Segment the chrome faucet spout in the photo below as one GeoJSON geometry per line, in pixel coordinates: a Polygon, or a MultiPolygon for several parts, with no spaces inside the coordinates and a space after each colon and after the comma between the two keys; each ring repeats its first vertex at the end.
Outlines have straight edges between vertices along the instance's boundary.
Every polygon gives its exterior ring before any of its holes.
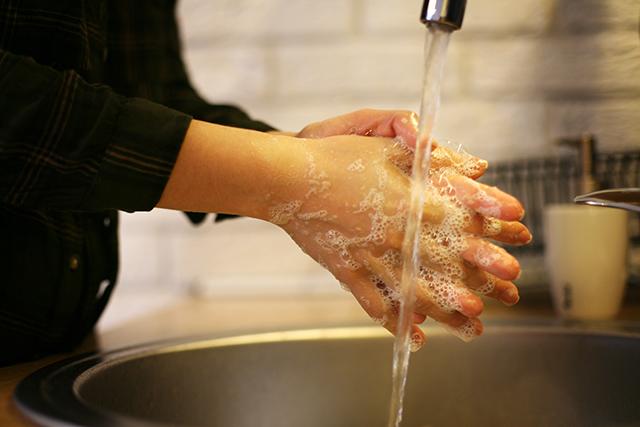
{"type": "Polygon", "coordinates": [[[424,0],[422,11],[420,17],[421,22],[427,25],[436,25],[447,31],[454,31],[460,29],[463,21],[466,4],[466,0],[424,0]]]}

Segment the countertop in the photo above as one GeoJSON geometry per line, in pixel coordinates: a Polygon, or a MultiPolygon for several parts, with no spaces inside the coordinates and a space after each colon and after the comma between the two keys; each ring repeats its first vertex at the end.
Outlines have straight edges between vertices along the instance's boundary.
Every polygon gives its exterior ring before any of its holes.
{"type": "MultiPolygon", "coordinates": [[[[222,333],[228,334],[272,330],[313,328],[318,327],[371,325],[371,323],[352,297],[346,293],[342,295],[316,295],[289,297],[219,298],[215,300],[208,300],[179,297],[164,307],[142,316],[132,318],[123,323],[96,333],[72,353],[56,355],[32,362],[0,369],[0,425],[6,427],[21,426],[34,426],[17,410],[12,401],[12,392],[19,381],[41,367],[72,355],[90,351],[107,351],[154,341],[222,333]]],[[[519,305],[508,308],[489,301],[482,319],[524,319],[528,318],[549,319],[554,317],[550,302],[546,295],[523,296],[519,305]]],[[[626,300],[617,320],[640,321],[640,299],[635,293],[627,294],[626,300]]]]}

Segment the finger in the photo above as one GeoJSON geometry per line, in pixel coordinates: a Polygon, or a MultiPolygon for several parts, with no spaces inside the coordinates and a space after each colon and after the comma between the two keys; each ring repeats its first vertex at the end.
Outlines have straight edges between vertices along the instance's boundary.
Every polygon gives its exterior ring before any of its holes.
{"type": "Polygon", "coordinates": [[[503,280],[476,268],[469,268],[467,277],[465,281],[468,287],[479,294],[487,296],[496,299],[509,306],[516,304],[519,300],[519,295],[517,287],[512,282],[503,280]]]}
{"type": "MultiPolygon", "coordinates": [[[[466,317],[476,317],[480,315],[484,306],[482,300],[476,295],[466,289],[461,283],[455,283],[453,278],[448,278],[443,274],[431,270],[423,279],[418,279],[415,290],[416,300],[414,311],[435,319],[440,322],[459,326],[459,316],[455,315],[454,309],[466,317]],[[442,299],[439,305],[435,303],[433,294],[438,292],[439,288],[447,288],[446,292],[454,294],[442,299]],[[446,302],[451,299],[454,302],[446,302]]],[[[401,264],[385,262],[381,259],[374,256],[369,252],[364,250],[359,253],[368,269],[379,278],[389,287],[398,291],[402,273],[401,264]]]]}
{"type": "MultiPolygon", "coordinates": [[[[362,278],[351,282],[349,286],[352,293],[360,305],[375,322],[381,325],[391,333],[396,336],[398,326],[399,306],[397,302],[395,304],[391,303],[388,297],[369,279],[362,278]]],[[[411,351],[418,351],[424,344],[426,339],[423,331],[416,324],[425,321],[425,315],[414,313],[412,318],[413,322],[411,326],[411,351]]]]}
{"type": "Polygon", "coordinates": [[[457,302],[462,307],[450,306],[469,317],[476,317],[480,315],[483,307],[481,299],[476,295],[468,291],[469,281],[478,288],[487,282],[486,277],[494,277],[498,286],[495,292],[501,296],[506,304],[514,304],[518,299],[517,290],[513,284],[483,272],[478,267],[510,279],[517,277],[521,271],[517,260],[503,249],[481,239],[473,238],[467,238],[467,247],[461,254],[464,261],[468,266],[461,264],[453,264],[449,257],[447,247],[438,245],[421,246],[421,257],[423,265],[429,267],[425,276],[426,286],[436,292],[438,286],[449,284],[457,293],[457,302]],[[441,264],[449,266],[446,271],[441,264]],[[465,277],[463,281],[455,277],[465,277]],[[512,293],[501,293],[508,290],[512,293]],[[480,276],[475,278],[473,274],[480,276]],[[441,261],[434,261],[430,258],[441,261]]]}
{"type": "MultiPolygon", "coordinates": [[[[443,274],[432,270],[422,270],[422,278],[417,279],[415,291],[416,300],[413,311],[433,319],[455,330],[463,329],[472,335],[464,339],[470,339],[482,332],[481,324],[470,323],[470,318],[474,318],[480,315],[484,306],[482,300],[458,281],[447,277],[443,274]]],[[[375,278],[379,280],[376,286],[385,299],[391,297],[393,292],[398,293],[400,283],[402,262],[400,258],[395,256],[385,259],[374,256],[371,252],[362,249],[354,252],[375,278]]],[[[398,315],[397,310],[386,313],[383,325],[392,332],[394,330],[398,315]]],[[[416,339],[420,338],[416,334],[416,339]]]]}
{"type": "Polygon", "coordinates": [[[458,279],[448,276],[446,274],[433,270],[424,270],[422,276],[419,280],[416,289],[416,312],[423,313],[439,322],[459,326],[461,319],[455,313],[462,315],[465,319],[471,317],[477,317],[483,312],[484,304],[480,297],[467,289],[466,285],[458,279]]]}
{"type": "Polygon", "coordinates": [[[382,257],[377,257],[367,250],[362,249],[355,252],[356,256],[363,260],[363,263],[369,271],[379,278],[387,286],[392,289],[399,289],[401,274],[399,268],[401,264],[401,260],[397,257],[393,259],[388,259],[386,263],[383,261],[382,257]]]}
{"type": "Polygon", "coordinates": [[[494,218],[485,217],[478,214],[473,216],[469,225],[466,229],[467,232],[483,237],[488,237],[494,240],[513,245],[523,245],[528,243],[532,240],[532,236],[527,227],[522,223],[515,221],[505,221],[494,218]]]}
{"type": "MultiPolygon", "coordinates": [[[[446,169],[455,171],[457,173],[476,179],[483,175],[488,166],[488,162],[463,151],[458,152],[446,147],[442,147],[438,145],[437,141],[433,140],[431,145],[430,170],[435,171],[446,169]]],[[[396,143],[391,146],[386,152],[387,158],[408,176],[412,176],[412,169],[414,157],[414,147],[410,147],[402,141],[396,140],[396,143]]]]}
{"type": "Polygon", "coordinates": [[[416,352],[420,350],[424,346],[426,339],[424,332],[414,323],[411,327],[410,348],[411,352],[416,352]]]}
{"type": "Polygon", "coordinates": [[[484,304],[481,298],[477,295],[471,292],[465,287],[458,287],[458,300],[460,303],[460,307],[459,312],[467,317],[472,318],[480,316],[484,308],[484,304]]]}
{"type": "Polygon", "coordinates": [[[414,148],[416,143],[416,139],[418,128],[418,119],[415,113],[408,111],[395,111],[364,109],[346,115],[348,122],[351,126],[360,135],[367,135],[397,138],[404,143],[407,147],[414,148]]]}
{"type": "Polygon", "coordinates": [[[458,173],[473,179],[476,179],[483,175],[489,165],[487,161],[471,155],[463,151],[459,152],[453,150],[447,147],[441,145],[435,148],[434,148],[431,154],[431,168],[434,169],[453,168],[458,173]]]}
{"type": "MultiPolygon", "coordinates": [[[[344,278],[350,282],[349,288],[366,312],[377,322],[394,334],[397,326],[399,311],[399,304],[397,290],[398,283],[394,274],[384,267],[382,261],[365,250],[358,250],[357,254],[373,275],[364,278],[362,274],[353,273],[344,278]]],[[[424,335],[419,329],[413,333],[418,335],[412,337],[412,345],[419,349],[424,342],[424,335]]],[[[425,314],[414,312],[412,316],[412,323],[417,324],[423,323],[426,318],[425,314]]]]}
{"type": "Polygon", "coordinates": [[[355,274],[350,277],[348,282],[343,282],[347,286],[358,302],[365,311],[375,322],[387,327],[392,317],[397,316],[397,307],[389,303],[390,294],[382,292],[385,288],[384,284],[378,283],[372,283],[370,279],[361,274],[355,274]]]}
{"type": "Polygon", "coordinates": [[[520,267],[518,261],[504,249],[479,238],[467,238],[468,247],[462,253],[462,258],[481,270],[485,271],[494,275],[503,280],[514,280],[520,275],[520,267]]]}
{"type": "Polygon", "coordinates": [[[424,322],[425,321],[427,316],[423,314],[415,312],[413,314],[413,323],[418,324],[420,324],[424,322]]]}
{"type": "Polygon", "coordinates": [[[415,147],[415,143],[418,123],[416,114],[409,111],[404,111],[364,109],[308,125],[297,136],[309,138],[319,138],[337,135],[352,134],[367,136],[397,137],[410,147],[415,147]]]}
{"type": "MultiPolygon", "coordinates": [[[[465,341],[468,341],[482,334],[483,330],[483,324],[476,318],[482,313],[483,304],[482,300],[465,287],[459,286],[455,288],[458,300],[458,311],[449,312],[441,309],[433,310],[433,307],[429,306],[430,317],[442,324],[452,333],[465,341]]],[[[425,298],[420,295],[421,286],[418,287],[417,311],[421,309],[421,301],[431,302],[434,298],[425,298]]]]}
{"type": "Polygon", "coordinates": [[[400,170],[403,172],[406,177],[411,177],[414,157],[414,153],[412,149],[406,145],[403,141],[395,140],[394,143],[387,146],[384,153],[386,158],[400,170]]]}
{"type": "Polygon", "coordinates": [[[456,328],[446,327],[450,333],[458,337],[462,340],[466,342],[470,341],[479,336],[483,333],[483,325],[479,318],[472,318],[467,320],[462,326],[456,328]]]}
{"type": "MultiPolygon", "coordinates": [[[[360,277],[349,282],[348,286],[351,292],[361,306],[373,320],[388,329],[390,325],[394,325],[393,318],[397,316],[396,307],[392,307],[388,302],[387,299],[379,289],[368,279],[364,277],[360,277]]],[[[389,330],[393,333],[396,330],[389,330]]]]}
{"type": "Polygon", "coordinates": [[[480,298],[472,293],[462,294],[456,297],[458,301],[456,302],[457,310],[452,310],[441,307],[434,302],[432,296],[418,287],[416,290],[416,303],[414,309],[415,312],[423,314],[441,323],[449,325],[453,327],[457,327],[463,324],[469,318],[478,316],[483,312],[484,304],[480,298]]]}
{"type": "MultiPolygon", "coordinates": [[[[432,318],[442,323],[449,324],[456,327],[465,321],[467,317],[478,317],[482,312],[484,305],[479,297],[461,286],[452,286],[443,282],[443,275],[432,271],[428,277],[435,279],[430,284],[423,279],[417,279],[415,291],[416,301],[412,311],[432,318]],[[446,286],[451,288],[453,303],[446,302],[449,298],[442,299],[440,305],[436,304],[432,295],[434,291],[433,287],[436,283],[436,276],[439,285],[446,286]]],[[[364,262],[368,269],[388,287],[398,292],[400,285],[400,280],[402,276],[401,263],[386,263],[380,258],[373,256],[370,252],[362,250],[357,254],[364,262]]]]}
{"type": "Polygon", "coordinates": [[[516,221],[521,219],[524,215],[524,209],[520,202],[512,196],[496,188],[479,183],[467,177],[460,175],[450,175],[434,184],[442,186],[445,182],[450,184],[454,191],[456,196],[464,205],[485,216],[510,221],[516,221]]]}

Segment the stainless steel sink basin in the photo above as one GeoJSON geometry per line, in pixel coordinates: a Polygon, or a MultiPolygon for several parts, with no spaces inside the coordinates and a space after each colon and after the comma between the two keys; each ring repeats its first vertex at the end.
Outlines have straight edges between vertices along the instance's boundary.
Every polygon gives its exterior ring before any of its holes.
{"type": "MultiPolygon", "coordinates": [[[[170,425],[244,427],[310,427],[321,426],[370,427],[386,425],[389,394],[392,341],[382,329],[375,327],[284,332],[159,345],[122,351],[104,355],[91,355],[56,364],[35,373],[18,386],[15,397],[19,406],[29,417],[45,425],[133,426],[144,425],[170,425]]],[[[467,345],[437,329],[429,330],[430,339],[426,347],[412,358],[403,425],[407,427],[474,426],[640,426],[640,334],[631,332],[597,332],[556,327],[488,327],[483,337],[467,345]]]]}

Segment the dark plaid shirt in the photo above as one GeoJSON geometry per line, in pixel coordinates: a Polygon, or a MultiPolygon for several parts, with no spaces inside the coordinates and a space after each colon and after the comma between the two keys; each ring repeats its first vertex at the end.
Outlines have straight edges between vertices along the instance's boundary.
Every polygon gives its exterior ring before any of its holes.
{"type": "Polygon", "coordinates": [[[102,311],[116,281],[118,264],[117,241],[117,210],[136,211],[152,209],[159,200],[192,117],[216,123],[260,130],[271,129],[232,106],[210,106],[191,88],[180,55],[180,46],[174,14],[175,0],[0,0],[0,365],[71,347],[90,331],[102,311]]]}

